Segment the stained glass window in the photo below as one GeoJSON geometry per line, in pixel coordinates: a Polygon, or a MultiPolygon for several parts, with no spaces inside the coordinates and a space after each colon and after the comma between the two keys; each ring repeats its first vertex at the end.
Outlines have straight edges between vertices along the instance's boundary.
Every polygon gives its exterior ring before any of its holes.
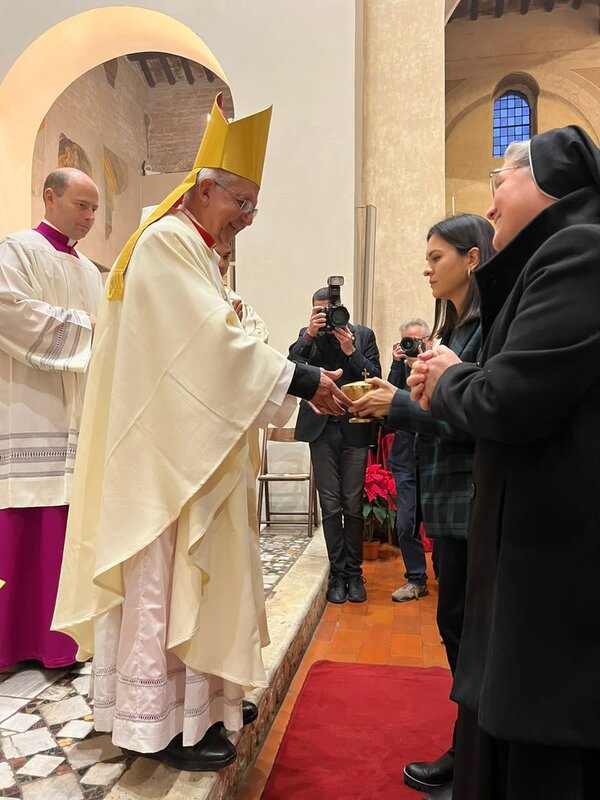
{"type": "Polygon", "coordinates": [[[524,94],[516,91],[508,91],[502,95],[494,102],[493,119],[493,157],[502,157],[508,145],[514,141],[522,141],[531,138],[531,110],[527,99],[524,94]]]}

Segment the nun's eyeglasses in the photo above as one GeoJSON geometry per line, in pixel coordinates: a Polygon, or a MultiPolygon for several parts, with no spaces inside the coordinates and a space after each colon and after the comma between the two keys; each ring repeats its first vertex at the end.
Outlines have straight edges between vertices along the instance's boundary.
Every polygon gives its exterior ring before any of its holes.
{"type": "Polygon", "coordinates": [[[490,172],[489,176],[490,182],[490,188],[492,199],[494,198],[498,187],[497,184],[497,178],[500,173],[505,171],[519,169],[519,166],[513,166],[509,167],[504,167],[496,169],[490,172]]]}

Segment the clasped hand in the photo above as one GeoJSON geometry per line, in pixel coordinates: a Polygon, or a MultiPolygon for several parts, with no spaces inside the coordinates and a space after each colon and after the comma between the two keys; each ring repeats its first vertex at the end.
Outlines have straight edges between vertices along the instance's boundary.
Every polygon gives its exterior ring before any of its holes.
{"type": "Polygon", "coordinates": [[[407,379],[407,385],[411,390],[411,399],[419,404],[424,411],[430,411],[431,398],[441,376],[449,366],[461,363],[461,359],[451,350],[443,344],[435,349],[420,354],[413,366],[410,374],[407,379]]]}

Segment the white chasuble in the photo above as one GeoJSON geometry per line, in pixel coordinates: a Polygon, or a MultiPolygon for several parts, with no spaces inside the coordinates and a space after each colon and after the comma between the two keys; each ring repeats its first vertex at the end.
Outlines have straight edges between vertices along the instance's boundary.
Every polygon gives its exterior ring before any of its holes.
{"type": "Polygon", "coordinates": [[[101,277],[95,265],[84,257],[57,251],[39,232],[31,230],[10,235],[0,242],[0,508],[33,507],[63,505],[69,502],[82,407],[86,371],[91,354],[92,326],[102,289],[101,277]]]}
{"type": "MultiPolygon", "coordinates": [[[[216,699],[236,706],[236,728],[240,726],[241,687],[268,686],[260,649],[268,643],[257,526],[254,476],[258,455],[252,428],[267,405],[281,411],[282,375],[292,378],[286,358],[244,330],[232,308],[223,298],[213,270],[212,253],[187,218],[177,211],[153,223],[140,237],[128,268],[123,302],[102,301],[84,408],[63,565],[53,625],[78,641],[80,660],[95,654],[94,623],[100,620],[102,644],[119,657],[95,658],[95,703],[99,680],[106,679],[102,693],[107,712],[96,712],[102,729],[111,729],[111,680],[129,682],[131,708],[115,706],[114,718],[131,723],[121,743],[134,749],[158,750],[183,728],[185,745],[198,739],[222,709],[216,699]],[[157,675],[144,675],[144,652],[151,646],[126,630],[127,592],[143,593],[139,570],[168,561],[167,593],[161,593],[164,618],[161,664],[147,667],[157,675]],[[189,686],[219,678],[219,690],[209,683],[203,687],[214,708],[187,737],[181,720],[194,701],[187,697],[189,686]],[[153,711],[138,707],[136,699],[147,685],[164,685],[153,711]]],[[[152,613],[153,600],[141,614],[152,613]]]]}

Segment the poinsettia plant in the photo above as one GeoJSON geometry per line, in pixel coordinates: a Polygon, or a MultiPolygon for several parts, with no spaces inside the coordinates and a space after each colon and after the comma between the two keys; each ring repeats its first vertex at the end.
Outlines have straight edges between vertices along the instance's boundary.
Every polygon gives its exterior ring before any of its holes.
{"type": "Polygon", "coordinates": [[[391,542],[396,513],[396,486],[392,473],[380,464],[370,464],[366,470],[363,498],[364,541],[373,541],[377,533],[384,532],[389,542],[391,542]]]}

